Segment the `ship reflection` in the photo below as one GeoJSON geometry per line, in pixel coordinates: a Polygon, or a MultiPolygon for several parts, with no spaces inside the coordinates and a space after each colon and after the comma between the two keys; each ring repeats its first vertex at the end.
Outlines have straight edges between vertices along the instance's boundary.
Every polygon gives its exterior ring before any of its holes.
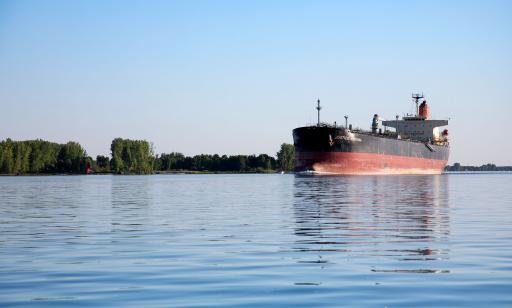
{"type": "Polygon", "coordinates": [[[297,175],[294,180],[294,212],[296,224],[295,232],[297,239],[293,250],[318,254],[317,260],[298,261],[306,263],[324,263],[342,259],[362,262],[369,265],[373,272],[400,272],[426,273],[449,272],[445,269],[449,251],[449,225],[448,176],[351,176],[347,177],[325,176],[301,176],[297,175]]]}

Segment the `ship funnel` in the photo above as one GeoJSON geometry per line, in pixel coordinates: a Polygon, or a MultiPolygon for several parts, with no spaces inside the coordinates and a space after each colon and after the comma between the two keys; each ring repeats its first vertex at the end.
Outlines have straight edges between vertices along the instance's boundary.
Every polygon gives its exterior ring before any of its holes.
{"type": "Polygon", "coordinates": [[[427,119],[429,118],[430,114],[429,106],[427,104],[426,100],[424,100],[419,107],[419,116],[424,118],[427,119]]]}
{"type": "Polygon", "coordinates": [[[372,133],[376,133],[378,128],[378,122],[379,118],[378,114],[374,114],[374,117],[373,117],[371,129],[372,129],[372,133]]]}

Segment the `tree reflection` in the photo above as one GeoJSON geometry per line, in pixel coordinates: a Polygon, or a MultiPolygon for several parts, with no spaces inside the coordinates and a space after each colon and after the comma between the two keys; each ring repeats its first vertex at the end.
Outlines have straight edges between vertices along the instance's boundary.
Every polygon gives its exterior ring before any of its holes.
{"type": "Polygon", "coordinates": [[[111,201],[112,219],[111,224],[113,233],[119,233],[128,232],[132,234],[128,237],[138,237],[138,233],[145,230],[148,219],[148,208],[151,202],[152,196],[150,183],[147,177],[141,176],[128,176],[122,177],[120,176],[111,182],[111,201]]]}

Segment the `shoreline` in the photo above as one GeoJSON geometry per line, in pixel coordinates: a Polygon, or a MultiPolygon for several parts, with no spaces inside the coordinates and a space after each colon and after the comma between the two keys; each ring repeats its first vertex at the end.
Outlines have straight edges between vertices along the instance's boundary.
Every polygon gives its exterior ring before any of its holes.
{"type": "MultiPolygon", "coordinates": [[[[181,170],[179,171],[159,171],[151,173],[145,174],[129,173],[123,174],[119,174],[108,172],[101,172],[88,174],[74,173],[41,173],[19,174],[0,174],[0,177],[19,177],[42,176],[81,176],[86,175],[90,176],[101,175],[126,176],[148,175],[190,175],[223,174],[282,174],[278,171],[261,172],[255,171],[238,172],[232,171],[201,171],[181,170]]],[[[445,171],[440,175],[474,174],[512,174],[512,171],[445,171]]],[[[331,174],[334,176],[347,176],[340,174],[331,174]]],[[[285,172],[285,174],[295,174],[295,172],[285,172]]],[[[386,176],[385,174],[380,176],[386,176]]]]}
{"type": "MultiPolygon", "coordinates": [[[[237,171],[204,171],[182,170],[178,170],[174,171],[157,171],[150,173],[145,174],[133,173],[124,173],[120,174],[111,172],[96,172],[88,174],[78,173],[35,173],[13,174],[0,174],[0,176],[10,177],[14,177],[35,176],[75,176],[88,175],[92,176],[97,175],[112,175],[116,176],[121,175],[162,175],[169,174],[173,175],[182,174],[279,174],[281,171],[270,170],[272,171],[245,171],[241,172],[237,171]]],[[[287,173],[293,173],[292,171],[287,173]]]]}

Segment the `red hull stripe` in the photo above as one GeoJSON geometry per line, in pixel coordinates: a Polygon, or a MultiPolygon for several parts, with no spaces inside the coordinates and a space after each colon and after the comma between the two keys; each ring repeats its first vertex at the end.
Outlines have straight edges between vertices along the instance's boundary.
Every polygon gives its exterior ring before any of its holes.
{"type": "Polygon", "coordinates": [[[299,172],[308,170],[323,173],[346,174],[441,174],[446,164],[447,160],[441,160],[401,156],[379,154],[367,153],[343,152],[302,152],[296,154],[296,168],[299,172]]]}

